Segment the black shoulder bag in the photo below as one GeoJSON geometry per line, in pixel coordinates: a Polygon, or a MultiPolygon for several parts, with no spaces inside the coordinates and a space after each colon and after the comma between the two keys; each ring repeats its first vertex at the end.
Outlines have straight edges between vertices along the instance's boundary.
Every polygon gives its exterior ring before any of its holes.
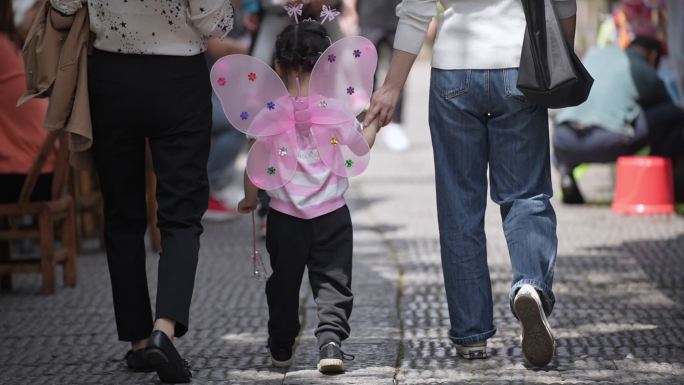
{"type": "Polygon", "coordinates": [[[521,0],[527,24],[522,49],[517,87],[526,97],[531,102],[549,108],[561,108],[579,105],[587,99],[593,83],[593,79],[574,52],[568,45],[565,39],[551,0],[521,0]]]}

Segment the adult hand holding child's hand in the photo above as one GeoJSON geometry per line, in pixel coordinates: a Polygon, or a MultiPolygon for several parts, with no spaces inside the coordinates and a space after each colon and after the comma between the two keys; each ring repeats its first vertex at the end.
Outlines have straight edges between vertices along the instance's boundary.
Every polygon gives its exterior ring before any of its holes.
{"type": "Polygon", "coordinates": [[[389,84],[385,84],[374,92],[368,112],[364,120],[364,126],[368,126],[376,120],[380,127],[383,127],[391,122],[395,107],[401,94],[401,87],[397,87],[389,84]]]}

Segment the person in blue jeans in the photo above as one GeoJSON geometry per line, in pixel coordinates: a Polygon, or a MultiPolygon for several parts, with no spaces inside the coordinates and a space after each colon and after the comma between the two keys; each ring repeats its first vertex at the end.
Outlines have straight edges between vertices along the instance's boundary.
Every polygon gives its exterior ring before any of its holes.
{"type": "MultiPolygon", "coordinates": [[[[433,49],[429,107],[429,118],[435,161],[438,215],[443,271],[451,325],[449,336],[456,345],[459,356],[470,359],[487,357],[486,341],[495,334],[491,285],[488,267],[484,221],[488,183],[488,167],[492,199],[499,204],[513,272],[510,302],[511,310],[522,324],[522,350],[528,362],[535,366],[546,366],[554,356],[555,342],[546,318],[554,307],[555,299],[552,288],[557,248],[556,217],[550,201],[552,195],[548,117],[546,108],[529,103],[516,86],[525,22],[520,0],[440,0],[446,11],[437,15],[436,0],[405,0],[396,8],[399,21],[391,66],[383,86],[374,93],[365,124],[379,119],[381,126],[388,123],[412,65],[421,48],[431,19],[438,15],[438,33],[433,49]]],[[[576,4],[574,0],[555,0],[554,5],[568,43],[574,40],[576,4]]]]}

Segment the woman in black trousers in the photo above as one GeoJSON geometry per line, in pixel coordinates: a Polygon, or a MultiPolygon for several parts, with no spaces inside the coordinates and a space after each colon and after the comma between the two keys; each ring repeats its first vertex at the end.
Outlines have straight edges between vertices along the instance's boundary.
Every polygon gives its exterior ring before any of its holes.
{"type": "MultiPolygon", "coordinates": [[[[105,209],[105,239],[119,340],[132,342],[132,348],[126,356],[127,367],[135,371],[156,370],[162,382],[189,382],[190,372],[171,341],[188,331],[190,309],[202,230],[201,219],[208,202],[207,162],[211,132],[211,89],[206,65],[203,56],[209,37],[223,37],[232,27],[233,11],[229,0],[148,0],[123,3],[88,1],[91,30],[95,33],[94,52],[89,59],[89,92],[93,131],[93,150],[95,166],[100,179],[105,209]],[[154,170],[157,177],[158,225],[161,232],[162,250],[159,261],[156,312],[153,320],[146,276],[144,235],[146,230],[145,171],[145,139],[150,143],[154,170]]],[[[53,7],[64,15],[74,14],[82,5],[82,0],[51,0],[53,7]]]]}

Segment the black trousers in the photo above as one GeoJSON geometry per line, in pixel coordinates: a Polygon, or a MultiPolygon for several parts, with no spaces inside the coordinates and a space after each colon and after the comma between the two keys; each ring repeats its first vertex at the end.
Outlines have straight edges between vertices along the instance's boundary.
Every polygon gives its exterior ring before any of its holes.
{"type": "Polygon", "coordinates": [[[616,133],[599,126],[594,126],[583,129],[577,129],[570,123],[559,124],[554,130],[553,143],[555,160],[559,168],[570,170],[582,163],[604,163],[616,161],[618,157],[633,154],[645,146],[650,146],[652,155],[667,157],[675,160],[684,153],[684,110],[671,103],[664,103],[659,105],[650,107],[640,114],[634,123],[635,135],[630,137],[616,133]]]}
{"type": "Polygon", "coordinates": [[[300,330],[299,315],[299,294],[305,267],[308,269],[310,283],[318,310],[319,323],[315,333],[320,347],[332,341],[338,343],[349,337],[350,329],[348,321],[351,314],[353,303],[353,295],[351,291],[351,279],[353,244],[352,224],[348,208],[345,206],[328,214],[309,220],[297,218],[271,209],[268,215],[266,244],[273,272],[266,285],[266,292],[269,310],[268,330],[270,338],[278,345],[292,345],[300,330]]]}
{"type": "Polygon", "coordinates": [[[89,62],[89,94],[94,136],[93,147],[95,166],[100,178],[105,210],[105,239],[119,339],[123,341],[139,340],[150,336],[153,325],[146,273],[144,236],[146,228],[145,173],[145,138],[149,140],[154,168],[157,178],[158,224],[161,234],[162,250],[158,266],[156,317],[176,320],[176,336],[182,336],[188,329],[190,307],[202,230],[201,219],[208,201],[207,163],[210,144],[212,110],[211,105],[211,91],[206,64],[202,55],[189,57],[116,54],[96,51],[89,62]]]}

